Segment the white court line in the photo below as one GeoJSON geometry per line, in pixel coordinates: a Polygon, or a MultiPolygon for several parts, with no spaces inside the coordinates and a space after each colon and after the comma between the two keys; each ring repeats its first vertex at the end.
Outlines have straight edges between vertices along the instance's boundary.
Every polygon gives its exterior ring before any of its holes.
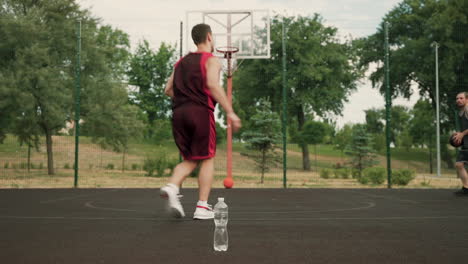
{"type": "Polygon", "coordinates": [[[380,195],[370,194],[360,192],[352,190],[343,190],[345,191],[358,194],[361,195],[376,198],[381,198],[391,200],[399,201],[403,202],[407,202],[415,204],[419,204],[420,202],[412,200],[401,199],[393,197],[380,195]]]}
{"type": "MultiPolygon", "coordinates": [[[[238,214],[280,214],[301,213],[313,213],[334,212],[349,211],[360,210],[364,210],[372,208],[376,206],[376,203],[372,202],[365,202],[366,206],[359,207],[345,208],[338,209],[320,210],[293,210],[271,211],[232,211],[233,213],[238,214]]],[[[112,211],[135,212],[144,212],[142,211],[134,210],[130,209],[126,209],[106,207],[97,206],[92,203],[95,203],[91,201],[84,204],[85,207],[94,209],[112,211]]]]}
{"type": "Polygon", "coordinates": [[[43,201],[39,202],[43,204],[46,203],[50,203],[67,200],[72,200],[78,198],[86,197],[90,197],[100,195],[104,193],[119,191],[116,189],[114,190],[110,190],[104,191],[97,193],[91,194],[87,194],[72,196],[64,197],[56,199],[49,200],[43,201]]]}
{"type": "Polygon", "coordinates": [[[376,203],[372,202],[365,202],[366,206],[337,209],[321,210],[292,210],[272,211],[234,211],[234,213],[265,214],[280,214],[299,213],[312,213],[333,212],[349,211],[360,210],[364,210],[372,208],[376,206],[376,203]]]}
{"type": "MultiPolygon", "coordinates": [[[[415,217],[407,216],[391,216],[387,217],[340,217],[296,218],[237,218],[239,219],[233,218],[228,221],[263,221],[268,222],[291,221],[321,221],[344,220],[360,220],[375,221],[389,220],[393,221],[410,220],[436,220],[459,219],[468,219],[468,216],[413,216],[415,217]]],[[[0,216],[0,219],[32,220],[105,220],[110,221],[115,220],[124,221],[128,220],[141,221],[170,221],[175,219],[147,217],[77,217],[55,216],[0,216]]],[[[179,219],[178,221],[195,221],[188,217],[183,219],[179,219]]]]}
{"type": "Polygon", "coordinates": [[[85,203],[85,207],[101,210],[116,211],[133,212],[139,212],[136,210],[126,209],[112,208],[96,206],[91,203],[94,203],[90,201],[90,202],[85,203]]]}

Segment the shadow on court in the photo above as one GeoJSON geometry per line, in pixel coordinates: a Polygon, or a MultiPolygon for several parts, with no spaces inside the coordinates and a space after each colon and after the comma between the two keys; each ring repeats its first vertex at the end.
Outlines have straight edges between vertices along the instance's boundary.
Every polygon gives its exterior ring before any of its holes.
{"type": "Polygon", "coordinates": [[[187,215],[185,219],[177,220],[166,217],[163,202],[159,197],[157,189],[56,189],[26,190],[0,190],[0,259],[2,263],[221,263],[461,263],[468,258],[468,198],[457,198],[448,190],[324,189],[214,189],[210,198],[213,204],[217,197],[224,197],[229,207],[229,250],[220,254],[212,249],[214,225],[212,221],[191,221],[197,197],[197,189],[184,189],[182,201],[187,215]]]}

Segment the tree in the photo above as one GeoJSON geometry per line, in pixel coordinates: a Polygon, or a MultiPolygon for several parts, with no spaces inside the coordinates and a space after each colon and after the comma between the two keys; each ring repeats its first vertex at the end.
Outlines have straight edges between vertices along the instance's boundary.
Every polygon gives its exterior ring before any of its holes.
{"type": "MultiPolygon", "coordinates": [[[[393,98],[399,95],[407,98],[411,95],[413,84],[417,87],[421,96],[429,98],[433,109],[436,108],[435,80],[434,67],[435,63],[434,48],[430,46],[434,42],[439,42],[439,66],[441,125],[442,132],[448,134],[454,127],[456,115],[455,116],[454,100],[457,93],[466,90],[466,76],[468,76],[468,35],[464,33],[468,27],[468,2],[464,0],[404,0],[389,12],[385,16],[376,33],[358,42],[362,52],[361,59],[362,65],[377,65],[376,69],[371,75],[373,86],[380,89],[381,93],[384,94],[384,70],[383,66],[384,54],[382,47],[384,46],[384,35],[383,26],[385,22],[389,22],[390,62],[390,79],[393,98]]],[[[453,167],[453,160],[449,157],[444,159],[449,167],[453,167]]]]}
{"type": "Polygon", "coordinates": [[[300,145],[305,145],[309,144],[314,145],[314,149],[315,159],[316,171],[317,169],[317,149],[316,145],[322,143],[323,143],[324,139],[326,135],[329,130],[329,125],[325,123],[317,121],[307,121],[304,125],[303,130],[299,133],[297,141],[298,141],[300,145]]]}
{"type": "Polygon", "coordinates": [[[341,154],[341,158],[343,159],[343,154],[347,147],[350,143],[352,138],[353,129],[351,124],[345,124],[336,134],[335,138],[334,139],[334,144],[336,149],[340,150],[341,154]]]}
{"type": "Polygon", "coordinates": [[[371,109],[365,110],[365,115],[367,131],[372,134],[379,134],[384,132],[384,128],[385,126],[383,122],[383,118],[382,114],[384,114],[385,109],[379,109],[373,108],[371,109]]]}
{"type": "Polygon", "coordinates": [[[408,153],[413,145],[413,138],[409,131],[409,129],[405,129],[399,136],[397,139],[398,145],[399,146],[405,149],[408,153]]]}
{"type": "MultiPolygon", "coordinates": [[[[397,139],[400,135],[406,128],[410,119],[409,109],[406,106],[396,105],[391,107],[391,120],[390,137],[395,146],[398,146],[399,141],[397,139]]],[[[385,119],[385,108],[377,109],[373,108],[365,111],[366,115],[366,123],[367,131],[373,135],[380,134],[384,134],[386,124],[385,119]]]]}
{"type": "MultiPolygon", "coordinates": [[[[41,135],[45,135],[48,163],[48,174],[54,174],[53,151],[53,137],[74,115],[74,83],[76,55],[76,21],[82,20],[82,56],[81,81],[82,85],[81,112],[82,121],[90,123],[99,118],[94,117],[87,120],[91,113],[97,113],[96,108],[109,98],[113,98],[117,95],[127,97],[125,88],[121,82],[129,47],[128,36],[122,31],[99,25],[98,19],[92,17],[87,10],[82,10],[74,0],[54,0],[34,1],[0,0],[0,34],[3,38],[0,42],[0,119],[1,124],[8,123],[11,132],[20,136],[20,140],[29,142],[38,140],[41,135]],[[20,127],[22,132],[18,133],[20,127]]],[[[108,112],[98,112],[103,119],[99,120],[105,128],[111,128],[117,117],[122,116],[119,112],[125,107],[105,109],[108,112]]],[[[113,134],[101,130],[101,134],[91,133],[106,138],[113,134]]]]}
{"type": "Polygon", "coordinates": [[[362,176],[362,172],[365,168],[373,166],[377,163],[376,158],[375,151],[372,147],[371,136],[366,130],[365,125],[355,125],[353,128],[352,138],[350,143],[346,149],[345,153],[353,158],[351,162],[353,168],[359,170],[359,176],[362,176]]]}
{"type": "MultiPolygon", "coordinates": [[[[362,76],[362,72],[356,67],[357,57],[350,41],[340,42],[337,37],[337,28],[323,25],[323,19],[319,14],[309,17],[284,17],[277,15],[271,20],[271,52],[272,56],[270,60],[245,60],[234,76],[234,100],[238,101],[240,105],[245,106],[254,105],[261,98],[267,97],[271,99],[273,111],[281,114],[282,89],[282,30],[283,22],[287,30],[287,60],[288,114],[289,120],[296,123],[298,132],[303,131],[306,122],[312,114],[325,118],[331,113],[339,114],[350,93],[356,89],[356,81],[362,76]]],[[[304,170],[310,170],[309,150],[307,144],[300,144],[302,151],[304,170]]],[[[250,122],[248,116],[253,115],[248,113],[246,122],[250,122]]]]}
{"type": "Polygon", "coordinates": [[[134,86],[138,89],[132,93],[130,100],[133,104],[137,105],[147,116],[150,137],[154,136],[153,128],[158,120],[168,120],[171,109],[171,99],[164,94],[164,87],[172,71],[175,58],[175,48],[163,42],[155,53],[150,47],[148,41],[145,40],[139,44],[135,52],[131,57],[129,69],[127,73],[129,78],[129,84],[134,86]]]}
{"type": "Polygon", "coordinates": [[[268,171],[270,166],[276,162],[278,158],[277,154],[275,153],[276,145],[280,140],[281,136],[280,131],[280,120],[277,114],[271,110],[271,104],[267,99],[262,99],[257,103],[256,112],[251,118],[251,125],[250,130],[244,132],[243,137],[247,143],[247,148],[259,152],[259,154],[248,155],[256,162],[257,167],[261,173],[261,183],[264,183],[264,174],[268,171]]]}
{"type": "Polygon", "coordinates": [[[431,104],[429,100],[425,99],[420,99],[414,106],[412,110],[412,118],[410,122],[409,130],[415,144],[421,147],[427,147],[429,151],[428,160],[429,167],[430,173],[433,173],[433,152],[434,144],[436,140],[434,135],[436,131],[436,124],[434,116],[434,112],[431,104]]]}

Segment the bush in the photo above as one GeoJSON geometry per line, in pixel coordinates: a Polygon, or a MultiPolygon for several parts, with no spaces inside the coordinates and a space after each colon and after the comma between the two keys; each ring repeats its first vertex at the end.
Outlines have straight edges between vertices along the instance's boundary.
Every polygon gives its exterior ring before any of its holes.
{"type": "Polygon", "coordinates": [[[41,162],[39,165],[39,169],[44,169],[44,164],[41,162]]]}
{"type": "Polygon", "coordinates": [[[169,174],[172,175],[174,169],[178,164],[179,163],[178,160],[173,160],[175,159],[168,161],[167,166],[167,167],[170,171],[169,174]]]}
{"type": "Polygon", "coordinates": [[[320,177],[324,179],[329,179],[331,174],[331,170],[327,169],[322,169],[320,172],[320,177]]]}
{"type": "Polygon", "coordinates": [[[163,157],[158,158],[156,164],[156,168],[157,176],[160,177],[164,176],[165,169],[166,169],[168,164],[167,159],[165,155],[161,156],[163,157]]]}
{"type": "Polygon", "coordinates": [[[161,177],[164,176],[165,169],[168,167],[168,162],[165,154],[155,159],[147,157],[144,162],[143,167],[143,169],[147,172],[147,176],[148,176],[152,177],[155,171],[157,177],[161,177]]]}
{"type": "Polygon", "coordinates": [[[144,160],[143,169],[147,172],[146,176],[152,177],[153,175],[153,173],[156,169],[156,162],[158,162],[154,159],[152,159],[148,157],[144,160]]]}
{"type": "Polygon", "coordinates": [[[9,167],[9,162],[6,162],[4,165],[4,169],[8,169],[9,167]]]}
{"type": "Polygon", "coordinates": [[[360,171],[357,169],[353,169],[352,168],[351,173],[352,178],[357,179],[360,177],[360,171]]]}
{"type": "Polygon", "coordinates": [[[399,170],[394,170],[392,174],[392,183],[403,186],[407,185],[410,182],[415,178],[415,172],[411,170],[407,169],[401,169],[399,170]]]}
{"type": "Polygon", "coordinates": [[[362,176],[358,178],[358,181],[362,184],[366,184],[370,183],[373,184],[377,184],[379,185],[384,183],[385,181],[386,173],[386,169],[384,168],[379,167],[375,167],[373,168],[367,168],[363,170],[363,172],[362,176]]]}
{"type": "Polygon", "coordinates": [[[346,168],[342,168],[338,169],[335,169],[334,172],[335,178],[348,179],[350,175],[350,170],[346,168]]]}
{"type": "Polygon", "coordinates": [[[140,169],[140,165],[138,164],[132,164],[131,166],[132,170],[134,170],[135,171],[140,169]]]}
{"type": "Polygon", "coordinates": [[[28,164],[25,162],[21,162],[20,165],[20,169],[27,169],[28,168],[28,164]]]}
{"type": "Polygon", "coordinates": [[[110,163],[108,163],[106,167],[106,169],[111,170],[113,170],[115,168],[114,164],[110,163]]]}
{"type": "Polygon", "coordinates": [[[67,163],[64,165],[64,169],[70,169],[70,167],[69,163],[67,163]]]}

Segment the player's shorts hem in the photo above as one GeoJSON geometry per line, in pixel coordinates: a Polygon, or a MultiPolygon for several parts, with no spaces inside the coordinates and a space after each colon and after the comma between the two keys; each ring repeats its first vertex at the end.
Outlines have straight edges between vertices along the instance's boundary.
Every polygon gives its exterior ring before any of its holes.
{"type": "Polygon", "coordinates": [[[198,160],[202,160],[209,159],[215,157],[215,154],[209,154],[211,155],[202,156],[198,156],[184,157],[184,160],[194,160],[194,161],[198,160]]]}

